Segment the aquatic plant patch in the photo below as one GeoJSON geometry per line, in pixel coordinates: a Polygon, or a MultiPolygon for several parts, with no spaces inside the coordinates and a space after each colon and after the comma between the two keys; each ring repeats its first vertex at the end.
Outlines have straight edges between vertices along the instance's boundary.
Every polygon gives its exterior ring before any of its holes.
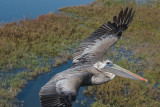
{"type": "Polygon", "coordinates": [[[129,70],[142,75],[148,79],[149,83],[144,83],[137,81],[117,77],[112,81],[102,85],[98,86],[88,87],[87,94],[95,97],[95,103],[92,104],[93,107],[124,106],[151,106],[158,107],[160,104],[160,77],[160,53],[160,43],[159,45],[160,37],[160,1],[157,0],[156,4],[149,5],[151,4],[138,5],[134,2],[126,0],[121,0],[117,1],[113,0],[96,0],[96,1],[87,6],[69,7],[63,8],[59,10],[65,12],[65,14],[55,14],[51,13],[46,15],[39,16],[39,17],[33,20],[28,19],[17,22],[10,23],[0,26],[0,67],[1,71],[0,76],[0,106],[9,106],[13,105],[17,95],[21,90],[27,83],[27,80],[31,80],[35,78],[43,73],[50,71],[50,58],[52,59],[56,56],[58,56],[56,61],[52,66],[58,65],[70,58],[69,51],[76,47],[78,43],[86,38],[96,29],[107,20],[112,20],[112,16],[119,12],[120,9],[127,7],[133,7],[136,11],[132,24],[115,46],[115,48],[124,49],[128,52],[132,52],[133,55],[126,57],[128,54],[122,51],[118,51],[120,54],[117,53],[117,50],[111,48],[111,53],[107,53],[112,61],[125,68],[129,70]],[[12,69],[25,69],[21,71],[16,73],[12,69]],[[72,13],[73,15],[68,15],[67,17],[67,13],[72,13]],[[117,61],[116,58],[121,58],[117,61]],[[67,57],[64,56],[67,54],[67,57]]]}

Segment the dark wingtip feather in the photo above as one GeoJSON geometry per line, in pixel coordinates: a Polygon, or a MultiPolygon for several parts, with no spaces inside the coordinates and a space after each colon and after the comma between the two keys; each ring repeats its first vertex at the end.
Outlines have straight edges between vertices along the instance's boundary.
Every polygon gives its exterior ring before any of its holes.
{"type": "Polygon", "coordinates": [[[124,11],[123,17],[125,17],[126,16],[128,11],[128,6],[124,11]]]}
{"type": "Polygon", "coordinates": [[[113,23],[117,23],[117,16],[114,16],[113,19],[113,23]]]}
{"type": "MultiPolygon", "coordinates": [[[[132,21],[135,11],[132,12],[132,8],[129,9],[127,6],[124,10],[124,12],[122,8],[118,15],[118,17],[116,16],[113,17],[113,22],[111,23],[110,21],[106,21],[108,22],[104,24],[100,27],[94,32],[93,33],[93,34],[100,35],[109,34],[111,33],[118,34],[118,37],[120,37],[123,31],[125,31],[128,27],[132,21]]],[[[100,36],[95,36],[98,37],[100,36]]],[[[93,37],[95,37],[94,35],[93,37]]]]}
{"type": "MultiPolygon", "coordinates": [[[[129,11],[128,11],[128,7],[126,7],[126,8],[123,12],[123,9],[121,10],[118,16],[118,20],[116,24],[117,25],[117,29],[120,30],[125,31],[127,29],[131,22],[134,16],[135,12],[135,9],[132,13],[132,8],[129,9],[129,11]]],[[[114,20],[115,15],[113,18],[113,23],[115,23],[115,18],[114,20]]]]}
{"type": "Polygon", "coordinates": [[[132,12],[132,7],[129,11],[128,16],[130,16],[132,12]]]}
{"type": "Polygon", "coordinates": [[[118,19],[118,20],[117,24],[120,25],[121,24],[121,20],[123,15],[123,9],[122,9],[119,14],[118,19]]]}

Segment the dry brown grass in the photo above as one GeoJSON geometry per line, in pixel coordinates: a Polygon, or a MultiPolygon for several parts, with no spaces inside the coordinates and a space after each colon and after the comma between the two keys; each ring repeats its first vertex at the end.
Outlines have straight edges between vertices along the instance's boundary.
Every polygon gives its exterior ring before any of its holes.
{"type": "MultiPolygon", "coordinates": [[[[97,0],[88,6],[68,7],[60,10],[71,13],[75,16],[66,16],[62,14],[59,15],[55,14],[51,14],[40,16],[33,20],[28,20],[20,21],[16,24],[15,22],[3,25],[0,28],[0,69],[14,68],[18,65],[23,66],[29,69],[31,73],[22,72],[8,78],[10,79],[5,79],[5,82],[0,82],[1,85],[0,90],[0,105],[6,105],[7,107],[11,100],[15,98],[21,87],[23,87],[26,83],[25,79],[33,79],[38,75],[44,73],[41,71],[47,72],[50,68],[47,66],[43,68],[38,66],[39,62],[37,60],[38,56],[47,57],[53,57],[61,54],[61,50],[66,50],[71,49],[73,45],[75,46],[79,40],[82,40],[88,36],[92,32],[102,24],[106,21],[106,17],[109,20],[123,8],[127,7],[133,7],[136,11],[134,19],[131,25],[118,42],[115,47],[118,48],[122,47],[133,52],[135,56],[134,57],[140,59],[140,63],[134,62],[128,62],[128,59],[123,59],[123,57],[121,61],[113,61],[116,63],[127,69],[128,69],[136,73],[140,72],[144,74],[142,75],[150,81],[147,83],[143,83],[138,81],[130,80],[118,77],[108,83],[99,86],[89,87],[89,95],[97,97],[96,102],[92,106],[96,107],[98,106],[102,107],[109,106],[151,106],[158,107],[160,104],[160,94],[159,85],[155,87],[156,82],[160,83],[160,53],[160,42],[160,1],[158,0],[156,5],[152,5],[148,4],[146,5],[138,6],[133,2],[128,1],[124,5],[124,0],[117,2],[109,0],[97,0]],[[18,77],[20,84],[15,81],[11,82],[12,80],[16,80],[18,77]]],[[[56,63],[59,64],[68,59],[68,58],[61,56],[60,62],[58,58],[56,63]]],[[[116,59],[117,54],[113,52],[108,55],[113,55],[116,59]]],[[[45,65],[48,65],[47,60],[45,65]]]]}
{"type": "MultiPolygon", "coordinates": [[[[72,7],[60,9],[64,11],[73,13],[79,16],[87,18],[87,21],[83,23],[88,27],[95,28],[104,23],[106,19],[111,20],[113,15],[118,14],[119,10],[126,7],[133,7],[136,11],[134,19],[131,25],[128,30],[124,33],[123,37],[119,40],[115,47],[122,47],[133,52],[136,58],[140,59],[142,61],[139,63],[135,62],[131,63],[127,60],[121,59],[123,60],[114,62],[134,72],[140,72],[144,74],[142,75],[150,81],[148,83],[144,83],[137,81],[130,80],[122,78],[117,78],[106,84],[98,86],[90,87],[88,92],[91,96],[95,95],[97,97],[97,101],[91,106],[95,107],[100,106],[98,107],[119,106],[151,106],[158,107],[160,104],[160,89],[159,91],[160,86],[158,84],[155,88],[155,84],[160,83],[160,59],[160,42],[159,44],[160,38],[160,15],[159,0],[158,0],[156,4],[149,4],[149,0],[147,4],[141,6],[137,6],[134,2],[129,2],[124,5],[123,0],[121,2],[116,2],[109,0],[98,0],[89,6],[72,7]]],[[[117,58],[116,53],[112,52],[109,54],[117,58]]]]}

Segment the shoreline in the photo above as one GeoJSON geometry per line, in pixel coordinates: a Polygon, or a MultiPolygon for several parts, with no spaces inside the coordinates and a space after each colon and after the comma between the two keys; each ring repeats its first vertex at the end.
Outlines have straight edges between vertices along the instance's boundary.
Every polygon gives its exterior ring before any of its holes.
{"type": "MultiPolygon", "coordinates": [[[[106,84],[99,86],[89,87],[88,94],[92,96],[93,94],[99,98],[92,106],[95,107],[101,105],[107,104],[111,106],[114,105],[113,101],[120,105],[142,105],[149,104],[146,102],[153,102],[148,105],[157,106],[160,102],[160,101],[157,101],[152,98],[153,97],[158,100],[158,96],[160,95],[160,91],[158,89],[160,86],[156,85],[157,88],[153,89],[154,85],[160,82],[158,78],[159,74],[159,70],[158,66],[160,62],[157,60],[160,56],[155,53],[160,52],[158,48],[159,46],[160,35],[159,34],[160,22],[158,17],[159,9],[157,4],[152,8],[148,6],[141,6],[137,7],[135,3],[129,2],[126,5],[121,2],[117,2],[97,0],[97,1],[93,3],[88,6],[68,7],[62,9],[64,12],[76,14],[79,17],[67,16],[62,14],[58,15],[52,14],[43,15],[36,18],[36,20],[27,20],[16,23],[7,24],[0,27],[1,47],[3,54],[1,52],[0,58],[2,59],[0,63],[0,68],[14,68],[23,66],[27,68],[27,71],[17,73],[16,75],[12,72],[8,79],[3,76],[4,83],[1,78],[0,81],[1,87],[0,91],[0,95],[3,97],[0,100],[0,106],[3,105],[9,106],[12,100],[14,101],[20,90],[22,88],[27,84],[27,80],[31,80],[35,78],[43,73],[48,72],[50,68],[48,58],[53,58],[58,55],[64,56],[68,53],[67,57],[62,58],[62,62],[70,58],[69,52],[73,47],[77,47],[77,43],[82,40],[83,40],[90,34],[98,27],[105,22],[106,18],[109,20],[112,20],[112,16],[116,14],[121,8],[127,6],[136,8],[136,15],[130,27],[129,28],[115,46],[118,48],[122,46],[127,50],[131,51],[135,56],[132,58],[137,58],[142,61],[140,64],[128,62],[128,59],[123,59],[120,61],[113,61],[123,67],[128,68],[132,71],[136,73],[142,73],[144,77],[148,78],[150,85],[143,83],[129,80],[121,78],[116,78],[112,81],[106,84]],[[152,18],[152,20],[147,16],[149,13],[152,18]],[[125,89],[133,90],[131,91],[133,92],[127,91],[125,89]],[[111,14],[104,14],[106,11],[111,14]],[[151,95],[150,97],[144,97],[147,95],[151,95]],[[123,90],[122,94],[119,90],[123,90]],[[85,21],[80,17],[85,18],[85,21]],[[104,88],[107,91],[103,92],[104,88]],[[44,64],[46,66],[40,66],[44,64]],[[109,95],[106,93],[112,93],[109,95]],[[114,92],[117,95],[113,95],[114,92]],[[154,96],[151,96],[154,92],[154,96]],[[112,98],[116,97],[116,99],[112,98]],[[137,96],[142,95],[139,97],[137,96]]],[[[117,55],[116,52],[112,51],[111,53],[116,59],[117,55]]],[[[61,62],[60,60],[57,63],[61,62]]]]}
{"type": "Polygon", "coordinates": [[[6,22],[10,23],[15,21],[16,23],[18,20],[33,19],[39,16],[39,15],[48,14],[49,12],[53,12],[53,13],[60,8],[64,7],[73,6],[83,5],[88,4],[94,1],[92,0],[77,0],[76,2],[73,0],[61,0],[61,2],[60,4],[58,0],[51,1],[47,1],[39,0],[30,1],[26,0],[20,1],[15,1],[17,2],[12,1],[8,2],[8,0],[1,2],[0,7],[1,7],[1,11],[0,11],[2,14],[0,16],[0,22],[2,22],[6,23],[6,22]],[[38,6],[37,4],[38,2],[38,6]]]}
{"type": "MultiPolygon", "coordinates": [[[[0,106],[11,106],[18,102],[16,100],[17,96],[26,85],[29,80],[34,80],[38,76],[48,72],[50,72],[50,58],[53,59],[54,57],[54,64],[51,65],[55,67],[66,62],[67,60],[71,58],[70,52],[76,45],[77,44],[75,40],[79,34],[75,33],[76,32],[82,28],[75,28],[73,27],[78,25],[77,21],[79,21],[79,20],[71,18],[67,16],[62,13],[56,14],[58,13],[50,13],[45,15],[41,15],[36,18],[32,20],[31,19],[21,20],[14,22],[3,24],[0,28],[1,47],[4,53],[1,53],[0,57],[1,59],[0,63],[1,73],[2,71],[1,76],[2,76],[8,72],[6,76],[1,79],[0,80],[1,87],[0,92],[0,106]],[[66,30],[66,26],[70,25],[70,29],[66,30]],[[74,38],[70,37],[73,33],[75,36],[74,38]],[[68,39],[67,41],[64,39],[68,39]]],[[[79,39],[77,39],[77,42],[79,42],[79,39]]]]}

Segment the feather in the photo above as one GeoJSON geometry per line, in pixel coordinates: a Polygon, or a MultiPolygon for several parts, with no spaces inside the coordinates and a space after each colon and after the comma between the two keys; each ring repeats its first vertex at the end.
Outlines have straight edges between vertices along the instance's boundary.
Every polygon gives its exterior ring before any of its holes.
{"type": "Polygon", "coordinates": [[[94,64],[95,62],[100,60],[108,49],[115,43],[116,43],[119,38],[121,37],[122,33],[123,32],[127,29],[131,22],[134,16],[135,10],[132,14],[132,7],[128,12],[128,6],[123,12],[123,9],[122,9],[119,14],[117,19],[117,16],[114,16],[113,18],[113,22],[108,21],[101,26],[96,30],[81,44],[80,45],[77,51],[75,52],[73,60],[73,65],[78,66],[82,64],[94,64]],[[106,48],[104,48],[100,45],[102,45],[106,48]]]}
{"type": "MultiPolygon", "coordinates": [[[[101,26],[96,30],[82,43],[80,45],[78,49],[74,54],[73,63],[72,67],[70,69],[66,70],[64,74],[57,74],[46,84],[42,87],[39,94],[42,106],[43,107],[70,107],[72,106],[72,102],[76,100],[77,93],[81,85],[82,86],[87,85],[91,85],[93,81],[91,83],[90,77],[92,77],[94,73],[87,72],[85,71],[89,71],[84,67],[93,67],[94,64],[101,60],[107,50],[117,42],[121,36],[121,35],[128,27],[132,21],[135,13],[135,11],[132,12],[132,7],[128,12],[128,6],[123,12],[123,8],[119,13],[118,17],[116,16],[113,17],[113,22],[108,21],[101,26]],[[83,68],[84,74],[80,73],[75,74],[76,71],[80,72],[83,68]],[[73,76],[71,72],[74,71],[74,76],[73,76]],[[88,82],[83,83],[85,82],[84,81],[88,80],[88,82]]],[[[93,69],[89,69],[92,71],[94,71],[93,69]]]]}

